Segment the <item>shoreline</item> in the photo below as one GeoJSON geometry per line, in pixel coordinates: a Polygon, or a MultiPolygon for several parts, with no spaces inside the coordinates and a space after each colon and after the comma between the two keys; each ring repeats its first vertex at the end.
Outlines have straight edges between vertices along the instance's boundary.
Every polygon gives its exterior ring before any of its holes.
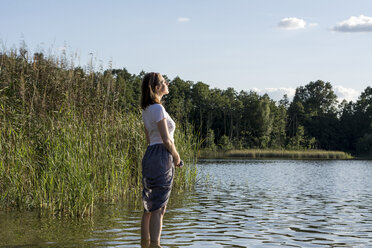
{"type": "Polygon", "coordinates": [[[234,149],[224,151],[222,150],[216,151],[200,150],[198,158],[203,159],[217,158],[222,159],[234,158],[255,159],[291,159],[295,160],[308,159],[314,159],[337,160],[346,160],[369,159],[367,158],[363,158],[355,157],[346,152],[338,151],[312,150],[285,150],[263,149],[246,149],[240,150],[234,149]]]}

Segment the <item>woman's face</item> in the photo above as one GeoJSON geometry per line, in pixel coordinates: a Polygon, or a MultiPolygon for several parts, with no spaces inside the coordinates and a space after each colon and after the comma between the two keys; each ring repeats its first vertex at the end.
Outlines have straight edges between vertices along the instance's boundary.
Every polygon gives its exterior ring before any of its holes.
{"type": "Polygon", "coordinates": [[[160,96],[162,96],[168,94],[169,92],[168,85],[170,84],[163,78],[164,77],[160,75],[159,79],[161,84],[156,86],[156,91],[157,91],[156,93],[160,96]]]}

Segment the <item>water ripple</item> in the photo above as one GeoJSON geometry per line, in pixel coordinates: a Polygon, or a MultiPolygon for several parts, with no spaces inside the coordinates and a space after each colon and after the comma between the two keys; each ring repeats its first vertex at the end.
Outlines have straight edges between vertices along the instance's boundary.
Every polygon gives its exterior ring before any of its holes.
{"type": "MultiPolygon", "coordinates": [[[[172,194],[164,222],[162,238],[162,247],[319,247],[372,247],[372,172],[372,163],[367,161],[269,161],[215,160],[202,162],[199,166],[199,180],[194,191],[183,194],[172,194]]],[[[93,218],[88,220],[77,220],[42,217],[35,213],[10,213],[0,212],[0,246],[75,247],[140,247],[140,221],[143,210],[121,205],[104,206],[97,209],[93,218]]]]}

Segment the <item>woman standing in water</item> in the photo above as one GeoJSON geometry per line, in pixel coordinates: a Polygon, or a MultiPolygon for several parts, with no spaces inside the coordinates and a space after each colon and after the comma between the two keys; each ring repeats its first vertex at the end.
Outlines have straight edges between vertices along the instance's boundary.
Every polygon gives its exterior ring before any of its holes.
{"type": "Polygon", "coordinates": [[[174,139],[175,123],[171,118],[162,105],[161,100],[163,96],[169,93],[168,87],[169,83],[158,73],[151,72],[145,75],[142,84],[142,94],[141,98],[142,118],[144,123],[146,138],[148,146],[142,161],[142,172],[143,192],[142,194],[144,206],[144,211],[141,224],[141,237],[142,243],[146,245],[150,243],[160,245],[160,238],[163,218],[172,187],[174,172],[174,165],[181,166],[182,162],[174,144],[174,139]]]}

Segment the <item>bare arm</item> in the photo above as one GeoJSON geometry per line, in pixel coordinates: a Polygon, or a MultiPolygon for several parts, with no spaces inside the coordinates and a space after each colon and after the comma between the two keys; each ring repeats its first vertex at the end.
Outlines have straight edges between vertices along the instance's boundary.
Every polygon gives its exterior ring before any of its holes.
{"type": "Polygon", "coordinates": [[[171,153],[173,157],[173,161],[176,166],[178,166],[180,163],[180,157],[178,153],[174,144],[170,138],[169,135],[166,119],[165,118],[158,122],[157,121],[157,125],[163,141],[163,143],[167,150],[171,153]]]}
{"type": "Polygon", "coordinates": [[[146,140],[148,145],[150,144],[149,135],[148,131],[147,130],[145,126],[144,130],[145,129],[146,140]]]}

